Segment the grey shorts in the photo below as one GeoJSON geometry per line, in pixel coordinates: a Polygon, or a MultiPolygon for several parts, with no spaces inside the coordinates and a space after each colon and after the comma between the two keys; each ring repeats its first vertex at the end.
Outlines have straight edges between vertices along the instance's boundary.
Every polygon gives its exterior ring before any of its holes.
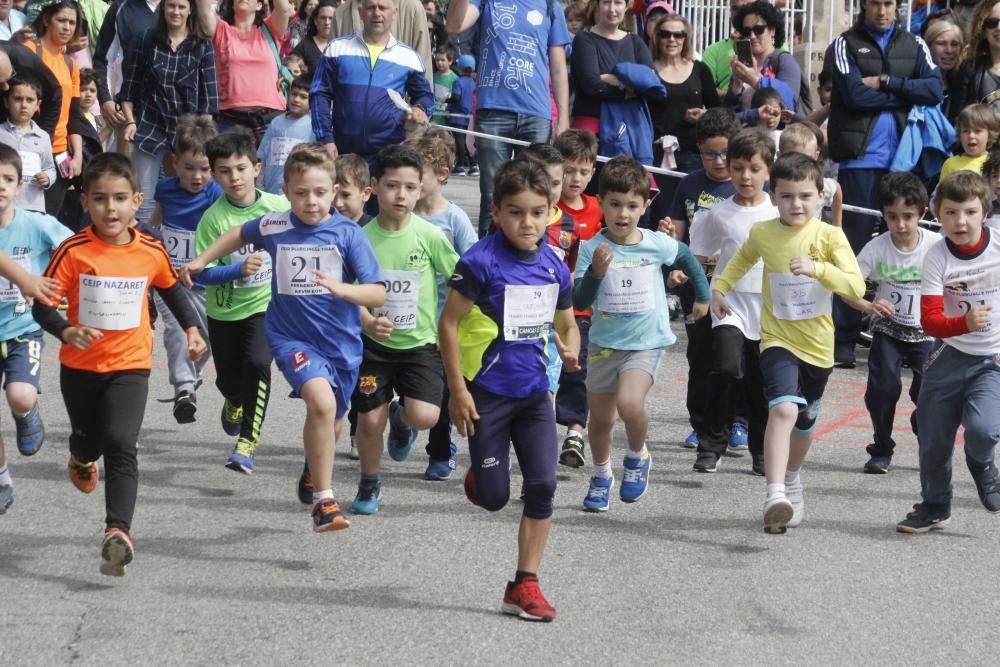
{"type": "Polygon", "coordinates": [[[636,369],[646,372],[654,380],[664,352],[662,349],[642,350],[618,350],[602,348],[591,344],[588,348],[588,363],[586,385],[588,391],[594,393],[617,393],[619,373],[627,370],[636,369]]]}

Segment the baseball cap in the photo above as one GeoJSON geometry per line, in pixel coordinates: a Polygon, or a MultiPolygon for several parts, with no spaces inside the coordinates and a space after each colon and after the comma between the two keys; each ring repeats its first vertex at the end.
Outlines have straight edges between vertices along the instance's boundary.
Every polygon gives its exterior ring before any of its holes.
{"type": "Polygon", "coordinates": [[[669,14],[674,14],[675,12],[673,5],[666,0],[656,0],[648,4],[645,11],[645,18],[648,19],[651,13],[655,10],[662,10],[669,14]]]}
{"type": "Polygon", "coordinates": [[[459,57],[457,61],[457,66],[459,70],[465,70],[469,69],[474,70],[476,69],[476,62],[475,57],[469,54],[466,54],[459,57]]]}

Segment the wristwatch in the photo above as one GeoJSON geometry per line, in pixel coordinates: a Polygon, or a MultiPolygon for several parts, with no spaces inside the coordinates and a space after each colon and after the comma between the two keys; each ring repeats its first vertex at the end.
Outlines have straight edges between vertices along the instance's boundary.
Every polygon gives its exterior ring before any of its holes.
{"type": "Polygon", "coordinates": [[[889,87],[890,79],[890,74],[881,74],[879,77],[879,89],[882,91],[887,91],[889,87]]]}

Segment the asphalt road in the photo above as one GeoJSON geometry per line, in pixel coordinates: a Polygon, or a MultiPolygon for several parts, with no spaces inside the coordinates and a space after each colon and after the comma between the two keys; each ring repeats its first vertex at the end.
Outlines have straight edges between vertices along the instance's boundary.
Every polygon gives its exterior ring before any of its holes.
{"type": "MultiPolygon", "coordinates": [[[[36,458],[22,459],[11,442],[6,449],[17,485],[16,502],[0,521],[0,664],[567,664],[994,664],[1000,601],[996,591],[1000,519],[983,511],[960,456],[956,461],[956,495],[952,524],[943,532],[916,537],[896,534],[893,526],[919,498],[915,437],[906,430],[911,404],[901,400],[896,465],[887,477],[861,474],[871,430],[862,401],[866,370],[834,371],[820,418],[817,443],[803,473],[807,506],[805,524],[783,536],[764,535],[760,525],[765,482],[748,474],[749,459],[726,458],[717,474],[692,473],[693,453],[677,446],[686,434],[684,338],[680,338],[664,363],[649,400],[653,469],[649,494],[634,506],[614,500],[606,516],[580,512],[589,471],[561,469],[551,540],[541,573],[543,589],[560,614],[554,624],[530,624],[498,613],[505,582],[514,573],[518,501],[492,516],[466,502],[460,481],[469,457],[460,442],[459,474],[443,484],[422,481],[426,458],[420,446],[406,463],[385,462],[383,510],[374,517],[354,517],[350,530],[316,536],[294,490],[301,465],[302,403],[286,398],[287,386],[277,373],[255,474],[247,478],[222,467],[233,443],[218,427],[219,398],[211,369],[199,397],[199,421],[183,428],[174,423],[167,405],[152,400],[171,396],[159,345],[140,451],[140,492],[134,527],[137,557],[125,579],[108,579],[97,572],[103,522],[103,484],[89,497],[72,488],[66,474],[68,423],[57,389],[56,343],[47,348],[42,402],[49,440],[36,458]]],[[[346,458],[346,438],[338,447],[334,491],[348,503],[357,486],[357,467],[346,458]]],[[[475,179],[454,179],[448,192],[474,213],[475,179]]],[[[614,465],[619,478],[623,434],[619,431],[614,465]]],[[[12,423],[6,416],[0,426],[12,442],[12,423]]]]}

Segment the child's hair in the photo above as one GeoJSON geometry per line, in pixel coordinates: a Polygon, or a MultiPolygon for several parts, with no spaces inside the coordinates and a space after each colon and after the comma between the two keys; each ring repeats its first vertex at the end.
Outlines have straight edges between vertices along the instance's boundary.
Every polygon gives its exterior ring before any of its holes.
{"type": "Polygon", "coordinates": [[[922,215],[928,204],[928,195],[925,187],[921,180],[914,174],[910,172],[894,172],[884,175],[879,183],[878,196],[879,210],[884,212],[886,206],[892,205],[898,200],[902,200],[904,204],[917,210],[918,215],[922,215]]]}
{"type": "Polygon", "coordinates": [[[82,87],[92,83],[97,85],[97,76],[95,70],[88,68],[83,68],[79,70],[79,85],[82,87]]]}
{"type": "Polygon", "coordinates": [[[437,47],[435,51],[435,55],[439,54],[443,54],[447,56],[449,60],[453,63],[455,62],[457,55],[455,48],[449,44],[445,44],[437,47]]]}
{"type": "Polygon", "coordinates": [[[723,137],[730,139],[741,130],[741,126],[734,112],[729,109],[718,107],[706,110],[698,120],[695,126],[695,135],[696,143],[700,144],[712,138],[723,137]]]}
{"type": "Polygon", "coordinates": [[[773,105],[775,104],[783,109],[784,107],[782,96],[775,88],[760,88],[753,93],[750,103],[751,108],[758,109],[762,106],[769,104],[773,105]]]}
{"type": "Polygon", "coordinates": [[[7,90],[4,94],[5,97],[9,96],[16,86],[21,85],[29,87],[35,92],[37,97],[41,100],[42,90],[41,82],[29,72],[24,73],[16,73],[16,76],[8,81],[8,86],[7,90]]]}
{"type": "Polygon", "coordinates": [[[500,207],[505,199],[519,194],[526,191],[530,191],[543,197],[552,205],[551,180],[545,167],[537,161],[528,159],[515,159],[502,164],[495,174],[494,181],[494,192],[493,201],[495,206],[500,207]]]}
{"type": "Polygon", "coordinates": [[[583,23],[586,19],[586,6],[579,3],[574,3],[565,8],[565,20],[568,22],[574,19],[583,23]]]}
{"type": "Polygon", "coordinates": [[[443,170],[450,172],[455,163],[455,144],[450,132],[431,127],[425,132],[406,140],[404,144],[414,149],[418,154],[424,167],[435,172],[443,170]]]}
{"type": "Polygon", "coordinates": [[[935,208],[939,211],[945,199],[958,203],[965,202],[976,198],[981,202],[984,214],[988,214],[992,205],[992,189],[982,176],[974,172],[964,171],[954,172],[941,181],[937,187],[934,200],[935,208]]]}
{"type": "Polygon", "coordinates": [[[566,160],[563,155],[556,147],[551,144],[545,143],[533,143],[522,151],[519,156],[523,158],[536,161],[544,166],[557,165],[564,165],[566,160]]]}
{"type": "Polygon", "coordinates": [[[381,149],[376,156],[373,174],[373,179],[381,179],[388,169],[415,168],[422,178],[423,164],[419,154],[412,148],[402,145],[388,145],[381,149]]]}
{"type": "Polygon", "coordinates": [[[195,155],[206,154],[206,144],[217,136],[217,132],[215,124],[209,115],[183,114],[178,121],[176,129],[173,149],[175,154],[190,153],[195,155]]]}
{"type": "Polygon", "coordinates": [[[793,152],[796,148],[800,148],[806,145],[810,139],[817,139],[817,148],[821,147],[820,139],[823,133],[816,135],[811,128],[802,123],[793,123],[786,128],[781,134],[779,141],[779,149],[782,154],[793,152]]]}
{"type": "Polygon", "coordinates": [[[22,173],[23,167],[20,155],[15,149],[5,144],[0,144],[0,165],[14,166],[19,184],[22,179],[22,173]]]}
{"type": "Polygon", "coordinates": [[[816,185],[817,190],[821,192],[824,190],[823,169],[819,162],[804,154],[795,152],[782,155],[775,161],[770,171],[770,187],[772,193],[776,191],[779,180],[785,180],[794,182],[811,181],[816,185]]]}
{"type": "Polygon", "coordinates": [[[299,89],[304,90],[308,93],[312,84],[312,76],[308,74],[301,74],[292,81],[290,89],[292,90],[299,89]]]}
{"type": "Polygon", "coordinates": [[[745,128],[730,139],[727,154],[727,158],[730,163],[735,159],[750,160],[759,155],[770,169],[774,161],[775,146],[773,140],[768,132],[760,128],[745,128]]]}
{"type": "Polygon", "coordinates": [[[554,145],[568,162],[582,161],[594,164],[598,154],[598,139],[594,133],[586,130],[576,129],[571,129],[564,132],[555,140],[554,145]]]}
{"type": "Polygon", "coordinates": [[[130,158],[115,152],[103,152],[93,157],[85,167],[82,177],[83,193],[88,193],[95,182],[99,179],[106,176],[121,178],[128,180],[133,193],[140,191],[140,186],[136,172],[130,158]]]}
{"type": "Polygon", "coordinates": [[[362,188],[366,187],[370,184],[371,178],[368,163],[358,155],[351,153],[340,155],[335,162],[335,166],[337,177],[337,184],[342,187],[352,185],[362,188]]]}
{"type": "Polygon", "coordinates": [[[832,82],[832,69],[821,68],[818,77],[818,82],[817,87],[821,88],[827,84],[832,82]]]}
{"type": "Polygon", "coordinates": [[[988,151],[988,157],[983,166],[983,175],[987,177],[995,176],[1000,174],[1000,147],[995,146],[988,151]]]}
{"type": "Polygon", "coordinates": [[[211,168],[214,169],[216,161],[234,156],[245,157],[250,160],[251,164],[257,164],[258,160],[254,143],[254,138],[250,131],[243,128],[233,128],[213,138],[205,144],[205,153],[209,160],[211,168]]]}
{"type": "Polygon", "coordinates": [[[641,163],[630,157],[622,155],[612,159],[604,165],[600,173],[598,191],[602,198],[611,192],[628,194],[633,193],[640,195],[644,201],[650,198],[650,185],[649,176],[641,163]]]}
{"type": "Polygon", "coordinates": [[[292,175],[298,176],[310,169],[320,169],[327,172],[333,182],[337,183],[337,172],[335,162],[330,156],[323,145],[315,142],[305,142],[294,147],[287,156],[283,172],[283,177],[286,185],[292,175]]]}
{"type": "Polygon", "coordinates": [[[295,53],[291,53],[282,58],[282,64],[289,69],[294,66],[298,66],[304,70],[307,69],[304,61],[302,57],[295,53]]]}
{"type": "Polygon", "coordinates": [[[1000,118],[990,105],[982,104],[974,104],[964,108],[959,114],[956,124],[956,131],[961,132],[965,130],[987,130],[989,134],[988,145],[992,146],[1000,135],[1000,118]]]}

